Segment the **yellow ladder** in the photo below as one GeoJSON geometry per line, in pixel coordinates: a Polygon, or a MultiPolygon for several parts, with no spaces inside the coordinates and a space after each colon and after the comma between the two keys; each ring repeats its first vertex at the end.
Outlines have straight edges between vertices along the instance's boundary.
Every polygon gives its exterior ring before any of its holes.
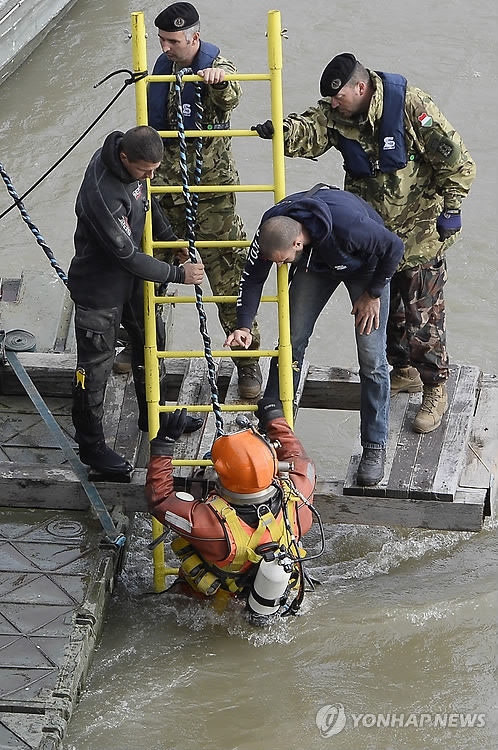
{"type": "MultiPolygon", "coordinates": [[[[282,33],[280,12],[272,9],[268,14],[268,73],[226,75],[224,80],[251,81],[270,81],[272,120],[275,132],[272,140],[274,184],[269,185],[256,185],[189,186],[191,193],[262,192],[273,192],[275,204],[285,197],[285,176],[283,138],[282,54],[282,33]]],[[[202,412],[212,411],[212,404],[198,405],[160,405],[159,359],[163,358],[182,357],[204,357],[204,351],[158,351],[157,346],[155,316],[155,305],[165,303],[195,303],[195,297],[182,297],[156,296],[154,283],[145,281],[145,378],[148,409],[149,434],[152,438],[159,430],[159,414],[184,407],[189,411],[202,412]]],[[[287,265],[283,264],[277,271],[277,296],[262,296],[262,302],[278,302],[279,347],[275,350],[212,351],[212,357],[278,357],[280,394],[285,416],[289,424],[293,426],[293,397],[292,352],[290,338],[287,265]]],[[[143,12],[134,12],[131,17],[133,56],[133,69],[135,74],[147,72],[146,33],[143,12]]],[[[137,125],[148,125],[147,86],[150,82],[175,82],[175,75],[145,75],[135,83],[137,119],[137,125]]],[[[164,561],[164,548],[162,544],[154,549],[154,580],[156,592],[165,589],[165,575],[176,573],[176,569],[166,567],[164,561]]],[[[155,248],[184,247],[186,242],[153,242],[151,211],[146,214],[143,242],[143,251],[152,256],[155,248]]],[[[233,137],[242,136],[259,137],[253,130],[185,130],[185,137],[233,137]]],[[[247,241],[213,241],[196,242],[195,247],[245,247],[251,244],[247,241]]],[[[151,186],[147,179],[148,197],[151,193],[182,192],[183,186],[151,186]]],[[[219,405],[222,411],[248,411],[257,409],[253,404],[219,405]]],[[[202,297],[204,303],[237,302],[234,296],[206,296],[202,297]]],[[[174,465],[193,466],[212,465],[211,460],[173,460],[174,465]]],[[[162,525],[153,517],[153,539],[163,533],[162,525]]],[[[159,131],[163,138],[179,137],[176,131],[159,131]]],[[[184,82],[204,80],[196,75],[184,75],[184,82]]]]}

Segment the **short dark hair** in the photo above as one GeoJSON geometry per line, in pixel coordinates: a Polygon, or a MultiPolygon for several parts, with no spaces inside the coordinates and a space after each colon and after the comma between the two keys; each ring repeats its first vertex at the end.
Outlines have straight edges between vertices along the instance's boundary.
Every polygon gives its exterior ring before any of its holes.
{"type": "Polygon", "coordinates": [[[298,221],[286,216],[277,216],[267,219],[261,226],[259,236],[259,245],[261,253],[270,260],[275,253],[281,250],[287,250],[291,248],[294,242],[302,230],[302,226],[298,221]]]}
{"type": "Polygon", "coordinates": [[[368,71],[360,62],[356,61],[356,64],[350,77],[345,86],[353,87],[359,82],[363,82],[368,83],[370,80],[370,76],[368,71]]]}
{"type": "Polygon", "coordinates": [[[120,149],[127,157],[130,162],[135,163],[139,161],[143,161],[151,163],[157,163],[162,161],[164,153],[164,149],[162,140],[157,131],[150,126],[142,125],[133,128],[127,131],[124,135],[121,142],[120,149]]]}

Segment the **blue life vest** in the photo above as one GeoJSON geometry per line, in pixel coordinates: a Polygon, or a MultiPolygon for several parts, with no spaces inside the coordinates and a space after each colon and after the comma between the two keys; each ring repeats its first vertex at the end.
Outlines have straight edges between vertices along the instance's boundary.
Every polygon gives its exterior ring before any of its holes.
{"type": "MultiPolygon", "coordinates": [[[[158,130],[176,129],[176,121],[173,127],[168,118],[167,107],[170,83],[166,82],[149,83],[148,100],[148,117],[149,125],[158,130]]],[[[185,130],[195,130],[195,85],[191,82],[186,82],[182,90],[183,118],[185,130]]],[[[190,67],[196,74],[198,70],[212,67],[213,61],[219,54],[219,48],[208,42],[201,41],[199,49],[190,67]]],[[[153,69],[152,75],[171,75],[173,70],[173,62],[169,60],[166,54],[162,53],[157,59],[153,69]]],[[[229,127],[229,123],[223,123],[224,127],[229,127]]],[[[215,128],[219,130],[219,125],[215,128]]]]}
{"type": "Polygon", "coordinates": [[[359,142],[340,135],[337,147],[344,157],[344,169],[351,178],[361,178],[374,176],[375,172],[379,170],[384,173],[391,173],[405,167],[407,163],[407,154],[404,133],[404,108],[407,80],[399,74],[392,74],[376,71],[383,81],[383,110],[379,130],[379,149],[380,157],[378,163],[373,164],[359,142]]]}

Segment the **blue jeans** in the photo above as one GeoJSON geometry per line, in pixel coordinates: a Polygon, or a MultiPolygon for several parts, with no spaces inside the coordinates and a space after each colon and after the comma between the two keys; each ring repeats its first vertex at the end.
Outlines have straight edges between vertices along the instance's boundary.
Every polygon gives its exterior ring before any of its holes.
{"type": "MultiPolygon", "coordinates": [[[[386,329],[389,307],[389,287],[386,286],[380,299],[380,327],[369,334],[360,334],[355,327],[361,389],[360,412],[360,433],[362,447],[385,447],[387,439],[390,392],[389,372],[386,354],[386,329]]],[[[325,272],[314,272],[297,268],[292,279],[289,290],[290,308],[290,324],[293,359],[299,370],[294,372],[294,392],[299,382],[300,372],[305,351],[319,315],[340,283],[344,283],[348,291],[352,304],[368,287],[370,276],[340,281],[325,272]]],[[[272,358],[269,377],[264,396],[277,396],[279,392],[278,377],[278,363],[276,358],[272,358]]]]}

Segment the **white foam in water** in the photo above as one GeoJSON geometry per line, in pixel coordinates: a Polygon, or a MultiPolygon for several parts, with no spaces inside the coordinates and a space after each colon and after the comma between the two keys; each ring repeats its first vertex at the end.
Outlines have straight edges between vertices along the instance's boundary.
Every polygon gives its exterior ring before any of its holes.
{"type": "MultiPolygon", "coordinates": [[[[326,525],[325,530],[326,544],[324,554],[308,562],[307,569],[311,576],[324,586],[322,595],[318,584],[315,592],[307,593],[299,615],[304,615],[316,608],[326,604],[331,595],[337,595],[341,590],[341,585],[350,580],[371,578],[377,575],[385,575],[406,561],[422,559],[426,555],[445,556],[452,553],[458,545],[472,537],[471,532],[444,532],[341,525],[326,525]]],[[[245,640],[257,647],[275,643],[288,644],[296,638],[295,617],[278,618],[265,628],[256,628],[245,621],[242,602],[230,600],[224,612],[218,612],[210,602],[195,601],[181,595],[164,593],[156,599],[155,614],[166,626],[169,620],[184,631],[197,632],[223,631],[231,636],[245,640]]],[[[118,593],[120,597],[135,599],[143,597],[147,588],[151,594],[152,572],[152,553],[146,548],[150,538],[150,517],[140,516],[135,525],[135,534],[126,569],[123,573],[118,593]]],[[[319,552],[321,545],[319,529],[316,524],[305,538],[308,557],[312,557],[319,552]]],[[[170,548],[168,539],[165,544],[166,564],[175,566],[179,563],[170,548]]]]}

